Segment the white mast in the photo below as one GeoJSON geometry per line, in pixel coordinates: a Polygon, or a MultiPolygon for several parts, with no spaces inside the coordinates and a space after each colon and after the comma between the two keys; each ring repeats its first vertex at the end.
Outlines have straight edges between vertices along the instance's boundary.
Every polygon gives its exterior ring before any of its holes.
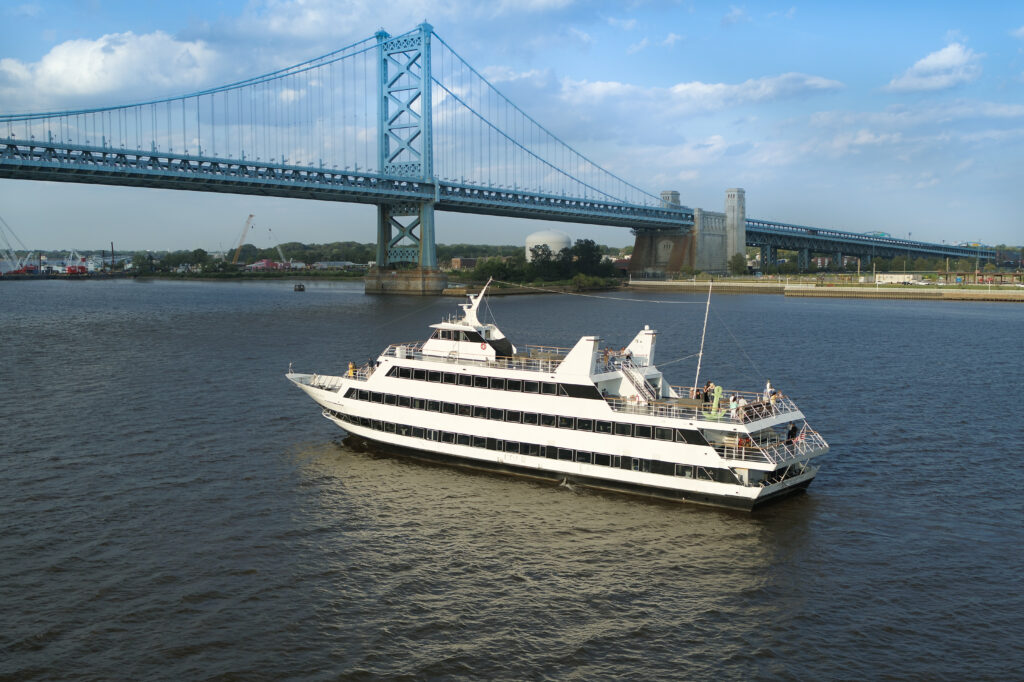
{"type": "Polygon", "coordinates": [[[702,359],[704,344],[707,323],[710,304],[711,292],[713,281],[709,281],[709,289],[702,334],[700,349],[698,356],[698,362],[694,385],[695,388],[699,388],[699,377],[702,359]]]}

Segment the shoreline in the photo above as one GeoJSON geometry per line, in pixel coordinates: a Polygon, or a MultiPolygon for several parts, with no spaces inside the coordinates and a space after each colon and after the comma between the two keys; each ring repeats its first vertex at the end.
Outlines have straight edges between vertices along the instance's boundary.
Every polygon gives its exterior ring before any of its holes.
{"type": "MultiPolygon", "coordinates": [[[[822,298],[849,298],[903,300],[932,300],[1010,302],[1024,303],[1024,288],[995,287],[991,288],[940,287],[936,285],[922,286],[869,286],[823,284],[787,284],[783,282],[733,282],[715,280],[713,290],[717,294],[746,294],[750,293],[783,295],[789,297],[822,298]]],[[[709,281],[639,281],[633,280],[627,288],[640,290],[707,293],[709,281]]]]}

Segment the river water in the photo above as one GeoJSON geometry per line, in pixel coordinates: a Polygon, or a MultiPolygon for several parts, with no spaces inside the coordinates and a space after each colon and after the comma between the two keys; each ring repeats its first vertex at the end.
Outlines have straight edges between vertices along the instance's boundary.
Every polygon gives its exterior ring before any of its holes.
{"type": "MultiPolygon", "coordinates": [[[[289,283],[73,282],[45,281],[0,284],[0,671],[1,679],[349,679],[354,678],[675,679],[1020,679],[1024,655],[1021,475],[1024,308],[1011,304],[810,299],[741,295],[714,297],[701,380],[757,391],[767,378],[793,398],[833,447],[809,492],[750,514],[604,494],[352,452],[312,402],[283,378],[291,362],[297,371],[339,372],[349,360],[364,361],[390,343],[423,339],[429,325],[455,309],[458,299],[366,297],[358,284],[314,284],[297,294],[289,283]]],[[[673,383],[692,383],[704,309],[700,295],[625,295],[619,300],[533,295],[488,300],[496,320],[514,342],[569,346],[583,333],[601,334],[609,345],[623,346],[645,322],[659,330],[657,358],[673,383]]]]}

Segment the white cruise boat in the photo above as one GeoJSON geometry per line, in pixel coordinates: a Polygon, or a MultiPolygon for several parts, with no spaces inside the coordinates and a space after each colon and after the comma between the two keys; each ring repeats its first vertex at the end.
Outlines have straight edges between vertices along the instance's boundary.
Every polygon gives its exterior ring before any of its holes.
{"type": "Polygon", "coordinates": [[[603,350],[601,337],[583,336],[572,349],[543,346],[516,348],[494,324],[481,323],[477,313],[487,287],[461,306],[463,314],[438,322],[426,342],[390,345],[371,366],[350,366],[342,376],[288,372],[287,377],[322,407],[322,415],[374,450],[541,479],[661,498],[751,510],[768,501],[806,489],[820,468],[815,460],[829,450],[826,441],[807,424],[801,411],[788,397],[715,389],[711,403],[689,397],[697,393],[690,387],[670,386],[653,362],[657,332],[645,326],[622,351],[603,350]],[[732,411],[724,402],[730,394],[742,397],[747,403],[732,411]]]}

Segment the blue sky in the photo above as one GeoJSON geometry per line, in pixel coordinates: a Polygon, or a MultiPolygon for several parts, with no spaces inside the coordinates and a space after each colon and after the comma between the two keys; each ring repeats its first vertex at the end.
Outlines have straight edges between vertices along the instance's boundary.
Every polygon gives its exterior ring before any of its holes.
{"type": "MultiPolygon", "coordinates": [[[[1024,3],[800,3],[576,2],[571,0],[421,1],[235,0],[109,2],[104,0],[32,1],[0,3],[0,111],[8,113],[134,102],[149,96],[181,94],[279,68],[336,49],[383,28],[396,35],[427,19],[441,37],[528,113],[587,156],[652,193],[675,188],[686,205],[721,211],[727,187],[746,189],[748,216],[862,232],[876,230],[936,242],[1024,243],[1024,3]]],[[[370,206],[10,180],[0,182],[0,213],[31,248],[101,248],[112,240],[119,249],[230,248],[250,211],[282,241],[374,240],[376,215],[370,206]]],[[[520,243],[527,233],[553,225],[438,213],[438,242],[520,243]]],[[[633,242],[628,230],[567,224],[559,229],[617,246],[633,242]]]]}

